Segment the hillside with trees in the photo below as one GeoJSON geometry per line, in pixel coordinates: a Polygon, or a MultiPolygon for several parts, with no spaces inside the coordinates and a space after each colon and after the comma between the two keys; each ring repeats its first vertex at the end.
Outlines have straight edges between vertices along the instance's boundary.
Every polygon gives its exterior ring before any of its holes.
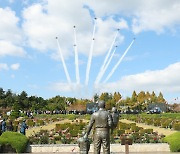
{"type": "MultiPolygon", "coordinates": [[[[44,111],[49,110],[47,111],[64,110],[86,110],[86,104],[92,102],[92,100],[84,99],[80,99],[68,97],[60,96],[56,96],[49,99],[45,99],[41,97],[35,96],[28,96],[28,94],[24,91],[23,91],[19,94],[14,93],[9,89],[6,91],[2,89],[4,88],[0,88],[0,113],[12,110],[15,112],[19,112],[19,110],[26,111],[38,111],[36,110],[44,111]]],[[[110,109],[114,106],[115,106],[119,109],[125,108],[127,107],[130,109],[134,109],[138,110],[145,111],[148,105],[152,103],[166,103],[162,93],[160,92],[157,96],[154,91],[151,93],[142,91],[138,93],[134,90],[131,97],[122,98],[122,96],[119,91],[112,94],[113,93],[108,93],[106,92],[99,95],[95,93],[93,100],[95,102],[100,99],[100,100],[104,100],[106,103],[106,109],[110,109]]]]}

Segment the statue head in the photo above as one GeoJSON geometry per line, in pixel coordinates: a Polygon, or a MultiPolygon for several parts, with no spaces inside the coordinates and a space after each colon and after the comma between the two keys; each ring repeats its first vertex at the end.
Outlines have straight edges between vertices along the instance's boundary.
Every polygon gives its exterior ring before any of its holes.
{"type": "Polygon", "coordinates": [[[105,108],[105,101],[101,100],[98,102],[99,109],[100,108],[105,108]]]}
{"type": "Polygon", "coordinates": [[[117,112],[117,111],[116,107],[112,107],[112,112],[117,112]]]}

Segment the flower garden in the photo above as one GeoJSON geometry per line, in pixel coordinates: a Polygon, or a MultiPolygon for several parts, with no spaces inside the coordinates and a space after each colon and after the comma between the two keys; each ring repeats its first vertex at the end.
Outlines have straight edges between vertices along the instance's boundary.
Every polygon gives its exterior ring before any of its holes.
{"type": "Polygon", "coordinates": [[[174,130],[180,131],[180,114],[168,114],[170,115],[166,114],[162,115],[163,114],[157,115],[152,115],[142,114],[140,115],[129,115],[125,117],[127,119],[133,121],[137,123],[143,123],[147,125],[151,125],[163,128],[168,128],[174,130]]]}
{"type": "MultiPolygon", "coordinates": [[[[85,130],[91,115],[79,115],[69,114],[67,115],[39,115],[31,119],[26,117],[26,122],[30,129],[36,128],[36,127],[41,129],[33,133],[32,135],[28,136],[29,142],[31,144],[77,144],[77,140],[81,135],[83,130],[85,130]],[[47,126],[52,123],[56,126],[51,130],[49,129],[47,130],[40,128],[45,125],[47,126]],[[65,119],[66,123],[60,123],[65,119]]],[[[131,138],[134,143],[161,143],[168,142],[166,138],[163,134],[159,134],[152,129],[145,129],[136,125],[136,123],[143,123],[149,125],[154,125],[154,126],[180,131],[180,118],[179,114],[169,114],[154,115],[140,114],[138,115],[122,115],[121,119],[127,119],[135,122],[133,123],[127,123],[119,122],[117,128],[111,132],[111,143],[121,143],[121,139],[125,137],[131,138]]],[[[14,121],[13,120],[14,131],[18,131],[18,127],[24,119],[19,119],[14,121]]],[[[90,142],[93,142],[93,134],[90,134],[89,139],[90,137],[90,142]]],[[[180,148],[178,145],[178,151],[180,148]]],[[[175,142],[175,146],[176,144],[178,142],[175,142]]],[[[8,126],[8,121],[7,124],[8,126]]]]}
{"type": "MultiPolygon", "coordinates": [[[[29,137],[30,144],[76,144],[78,139],[85,128],[87,124],[87,123],[82,120],[76,120],[71,122],[73,123],[56,124],[56,128],[50,131],[46,130],[42,130],[39,132],[29,137]]],[[[113,132],[111,136],[111,143],[121,143],[121,142],[120,138],[126,135],[133,139],[133,143],[163,143],[162,138],[163,140],[164,135],[153,132],[153,129],[143,129],[142,127],[138,127],[135,123],[128,124],[120,122],[117,127],[113,132]]]]}

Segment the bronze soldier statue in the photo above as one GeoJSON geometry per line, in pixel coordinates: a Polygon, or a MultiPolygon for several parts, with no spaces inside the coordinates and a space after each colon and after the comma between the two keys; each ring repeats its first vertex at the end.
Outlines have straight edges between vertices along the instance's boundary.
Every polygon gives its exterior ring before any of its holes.
{"type": "Polygon", "coordinates": [[[95,131],[94,136],[94,154],[100,154],[101,146],[102,143],[103,147],[103,153],[106,154],[110,154],[110,137],[109,133],[112,126],[112,119],[111,114],[107,111],[105,109],[105,102],[103,101],[99,101],[98,106],[99,106],[99,110],[92,115],[91,118],[90,122],[87,128],[87,132],[85,136],[85,138],[87,138],[94,124],[95,131]]]}

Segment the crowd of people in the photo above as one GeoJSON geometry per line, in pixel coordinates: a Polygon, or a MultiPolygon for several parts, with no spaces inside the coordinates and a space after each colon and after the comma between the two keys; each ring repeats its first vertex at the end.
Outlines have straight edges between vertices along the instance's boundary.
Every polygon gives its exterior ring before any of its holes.
{"type": "MultiPolygon", "coordinates": [[[[8,131],[14,131],[14,128],[12,120],[11,122],[10,120],[7,126],[6,121],[6,119],[2,119],[4,120],[0,121],[0,135],[5,132],[8,131]]],[[[20,124],[20,133],[24,135],[26,134],[26,129],[28,129],[28,127],[26,123],[26,120],[22,120],[24,121],[20,124]]]]}

